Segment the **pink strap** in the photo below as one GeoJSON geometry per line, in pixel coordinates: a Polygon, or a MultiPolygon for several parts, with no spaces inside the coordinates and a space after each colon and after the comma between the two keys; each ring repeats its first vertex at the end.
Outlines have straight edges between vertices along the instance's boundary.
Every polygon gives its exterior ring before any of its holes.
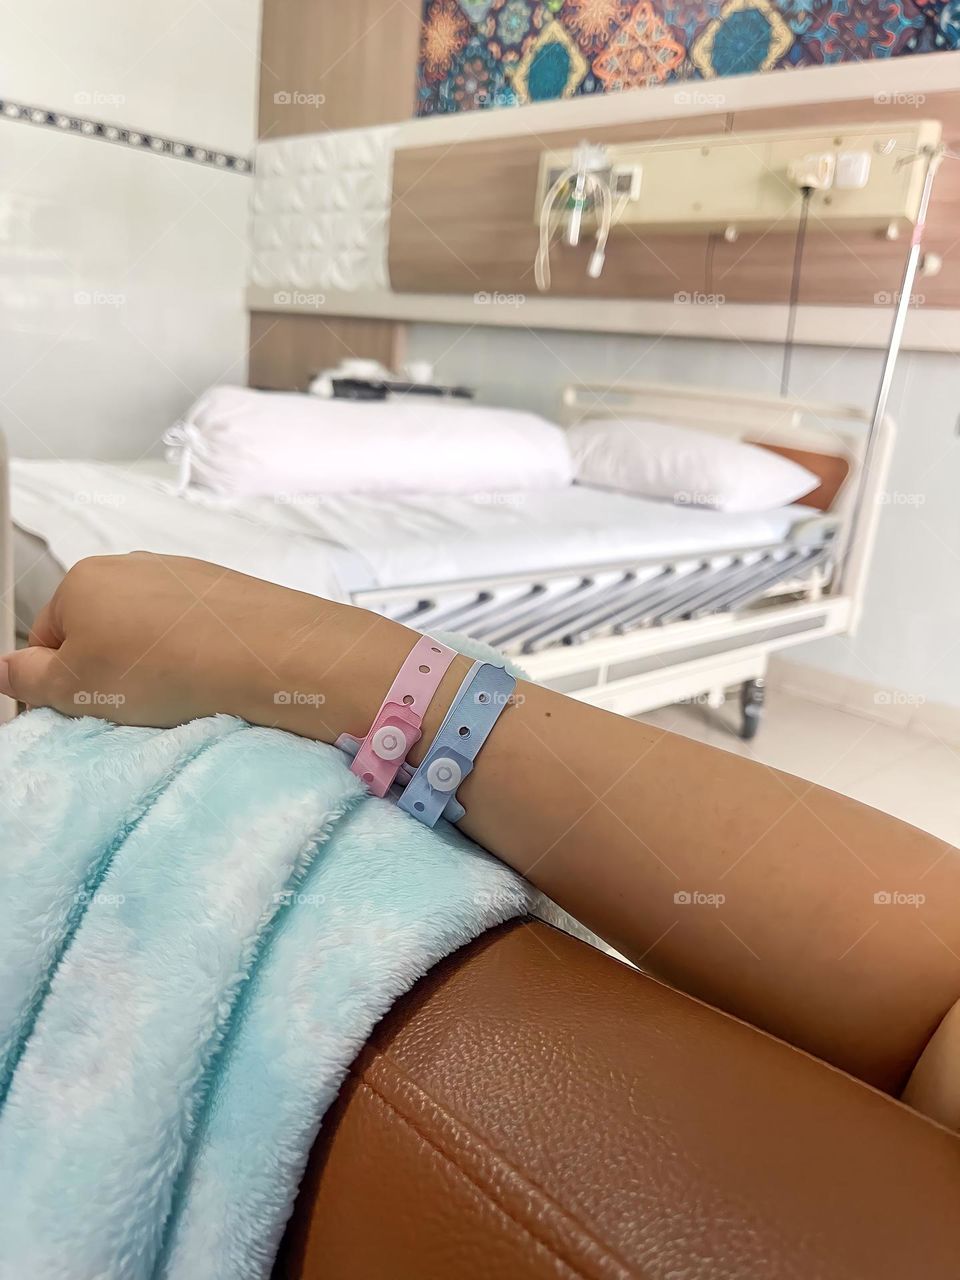
{"type": "MultiPolygon", "coordinates": [[[[385,797],[410,750],[420,737],[423,717],[445,673],[456,655],[455,651],[429,636],[423,636],[411,650],[390,687],[367,735],[359,744],[350,768],[368,787],[374,795],[385,797]]],[[[342,734],[336,744],[342,747],[352,746],[357,740],[342,734]]]]}

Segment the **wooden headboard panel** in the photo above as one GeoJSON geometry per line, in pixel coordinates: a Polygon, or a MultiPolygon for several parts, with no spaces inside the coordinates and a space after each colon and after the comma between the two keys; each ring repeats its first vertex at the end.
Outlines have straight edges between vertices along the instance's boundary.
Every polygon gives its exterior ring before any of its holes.
{"type": "MultiPolygon", "coordinates": [[[[567,147],[584,137],[610,143],[843,122],[874,122],[883,117],[941,119],[948,148],[960,149],[960,90],[879,103],[876,98],[785,108],[709,113],[661,121],[574,130],[537,132],[449,146],[405,147],[396,153],[389,244],[391,286],[396,292],[474,294],[481,291],[534,295],[533,265],[537,244],[534,212],[539,156],[545,149],[567,147]]],[[[605,271],[598,281],[585,274],[590,245],[554,256],[554,297],[674,299],[677,294],[717,296],[728,302],[783,303],[788,296],[792,254],[785,236],[746,233],[733,245],[714,235],[640,235],[625,227],[611,235],[605,271]]],[[[838,234],[830,230],[808,238],[800,300],[803,304],[887,305],[898,288],[905,246],[866,232],[838,234]]],[[[941,167],[928,230],[927,247],[946,256],[943,272],[919,285],[927,307],[960,307],[960,253],[956,248],[956,228],[960,223],[960,162],[947,162],[941,167]]]]}
{"type": "MultiPolygon", "coordinates": [[[[779,343],[785,331],[792,234],[742,235],[735,245],[711,235],[647,235],[622,227],[611,236],[606,269],[596,282],[585,274],[587,247],[553,256],[554,291],[540,296],[532,275],[538,236],[533,217],[539,158],[544,150],[568,147],[584,137],[619,143],[844,122],[938,118],[949,148],[960,149],[960,83],[955,52],[734,78],[680,91],[671,86],[411,120],[421,5],[412,1],[358,0],[337,6],[309,0],[264,0],[260,146],[255,180],[264,216],[255,236],[251,285],[251,379],[259,386],[304,387],[312,371],[333,364],[345,353],[402,362],[406,322],[507,326],[779,343]],[[357,127],[384,126],[392,138],[381,162],[353,187],[358,203],[376,196],[364,219],[339,196],[338,213],[352,219],[348,235],[333,234],[311,177],[313,148],[357,127]],[[377,278],[359,283],[341,270],[345,253],[376,266],[377,278]],[[479,305],[483,294],[520,295],[523,305],[479,305]],[[722,298],[726,306],[680,306],[683,294],[722,298]],[[278,173],[279,193],[258,190],[278,173]],[[352,242],[353,230],[370,224],[374,229],[352,242]]],[[[906,245],[876,236],[818,232],[809,236],[795,324],[798,343],[854,347],[885,346],[906,245]]],[[[904,342],[911,349],[954,351],[960,339],[960,162],[948,160],[938,174],[926,245],[946,259],[942,274],[917,282],[923,303],[909,315],[904,342]]]]}
{"type": "Polygon", "coordinates": [[[821,482],[819,486],[800,500],[805,505],[824,511],[831,510],[850,472],[848,459],[838,455],[772,444],[756,439],[747,439],[746,443],[758,446],[798,464],[819,477],[821,482]]]}
{"type": "MultiPolygon", "coordinates": [[[[420,36],[420,6],[409,0],[262,0],[258,135],[264,141],[389,124],[410,114],[415,93],[417,53],[420,36]]],[[[389,365],[400,362],[401,326],[390,319],[339,315],[335,309],[313,314],[285,314],[280,310],[260,311],[254,307],[250,319],[249,384],[272,389],[305,389],[316,370],[336,365],[345,356],[371,357],[389,365]]]]}

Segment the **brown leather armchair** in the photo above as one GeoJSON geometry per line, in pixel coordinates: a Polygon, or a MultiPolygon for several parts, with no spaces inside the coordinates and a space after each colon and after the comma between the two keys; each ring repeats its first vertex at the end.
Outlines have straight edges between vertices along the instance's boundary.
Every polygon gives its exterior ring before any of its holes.
{"type": "Polygon", "coordinates": [[[770,1280],[947,1278],[960,1276],[960,1139],[879,1092],[546,926],[524,920],[491,932],[432,971],[389,1013],[355,1063],[315,1147],[275,1271],[276,1280],[443,1280],[640,1277],[646,1280],[770,1280]]]}

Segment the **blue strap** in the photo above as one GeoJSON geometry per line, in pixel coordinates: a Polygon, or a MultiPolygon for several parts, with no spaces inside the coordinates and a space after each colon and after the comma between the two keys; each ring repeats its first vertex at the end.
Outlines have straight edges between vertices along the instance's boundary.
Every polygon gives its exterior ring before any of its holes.
{"type": "Polygon", "coordinates": [[[455,822],[464,816],[465,811],[455,797],[456,790],[473,769],[476,757],[516,689],[516,679],[502,667],[488,662],[476,662],[462,683],[429,749],[399,799],[398,806],[429,827],[433,827],[442,815],[455,822]]]}

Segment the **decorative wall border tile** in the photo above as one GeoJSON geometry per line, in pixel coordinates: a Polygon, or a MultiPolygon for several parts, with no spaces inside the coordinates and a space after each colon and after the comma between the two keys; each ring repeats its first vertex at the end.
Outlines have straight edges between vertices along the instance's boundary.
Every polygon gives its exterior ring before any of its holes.
{"type": "Polygon", "coordinates": [[[168,138],[154,132],[136,129],[71,113],[0,99],[0,119],[30,124],[34,126],[96,139],[110,143],[243,175],[250,175],[253,170],[252,159],[193,143],[168,138]]]}

